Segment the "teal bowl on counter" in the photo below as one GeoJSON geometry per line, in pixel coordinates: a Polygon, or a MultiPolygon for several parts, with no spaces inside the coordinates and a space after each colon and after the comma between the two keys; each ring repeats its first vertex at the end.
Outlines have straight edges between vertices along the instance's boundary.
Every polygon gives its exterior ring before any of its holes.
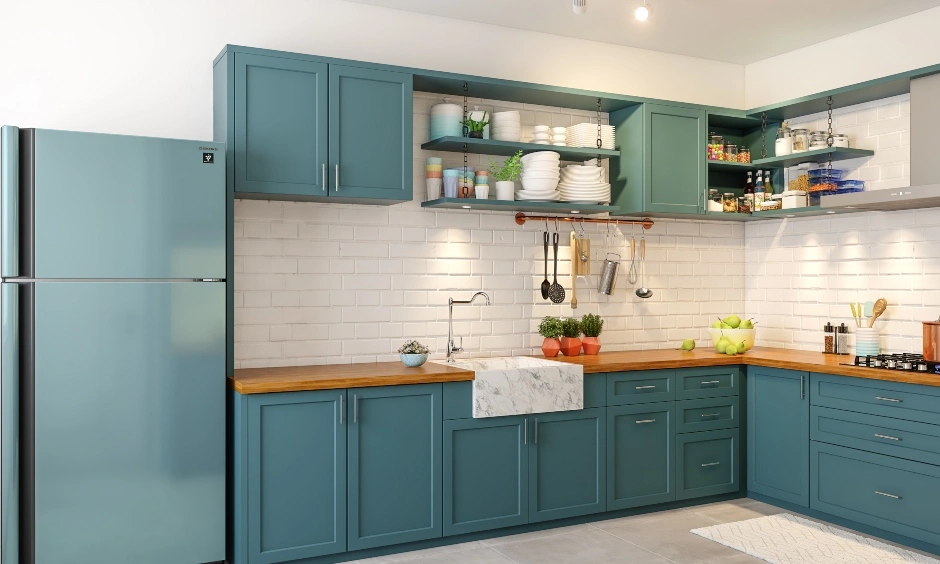
{"type": "Polygon", "coordinates": [[[400,358],[403,364],[408,367],[418,367],[422,365],[426,362],[428,358],[428,354],[406,354],[400,353],[400,358]]]}

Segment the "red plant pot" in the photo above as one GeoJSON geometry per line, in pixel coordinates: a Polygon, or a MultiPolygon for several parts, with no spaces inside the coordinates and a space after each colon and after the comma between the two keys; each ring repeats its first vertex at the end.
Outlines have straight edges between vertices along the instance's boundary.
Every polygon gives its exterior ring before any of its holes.
{"type": "Polygon", "coordinates": [[[601,349],[601,345],[597,337],[584,337],[582,340],[582,344],[583,350],[585,355],[597,355],[600,349],[601,349]]]}
{"type": "Polygon", "coordinates": [[[561,349],[561,346],[558,339],[545,338],[541,346],[541,349],[545,357],[550,358],[557,357],[561,349]]]}
{"type": "Polygon", "coordinates": [[[575,338],[561,337],[561,352],[566,356],[576,356],[580,355],[582,344],[579,338],[575,338]]]}

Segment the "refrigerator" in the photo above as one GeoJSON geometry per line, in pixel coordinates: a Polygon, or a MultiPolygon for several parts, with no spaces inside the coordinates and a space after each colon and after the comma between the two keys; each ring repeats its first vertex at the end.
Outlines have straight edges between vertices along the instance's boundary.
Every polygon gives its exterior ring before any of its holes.
{"type": "Polygon", "coordinates": [[[0,298],[0,390],[2,406],[2,473],[0,485],[0,537],[3,564],[201,564],[225,559],[226,208],[224,146],[220,143],[6,127],[0,133],[0,274],[3,283],[0,298]]]}

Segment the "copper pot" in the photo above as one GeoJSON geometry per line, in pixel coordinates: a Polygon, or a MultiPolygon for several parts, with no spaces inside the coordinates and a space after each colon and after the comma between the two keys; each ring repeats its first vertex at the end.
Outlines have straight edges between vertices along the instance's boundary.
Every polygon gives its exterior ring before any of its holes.
{"type": "Polygon", "coordinates": [[[936,321],[923,322],[923,347],[925,360],[933,362],[940,362],[940,318],[936,321]]]}

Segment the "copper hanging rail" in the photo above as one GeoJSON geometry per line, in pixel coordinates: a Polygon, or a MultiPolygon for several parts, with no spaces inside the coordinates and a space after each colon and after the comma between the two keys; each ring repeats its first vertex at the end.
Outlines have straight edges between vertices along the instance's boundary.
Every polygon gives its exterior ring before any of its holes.
{"type": "Polygon", "coordinates": [[[591,218],[563,216],[533,216],[520,212],[515,215],[515,222],[519,225],[524,225],[526,221],[563,221],[585,223],[614,224],[627,224],[640,225],[645,229],[650,229],[655,223],[649,218],[638,220],[611,218],[591,218]]]}

